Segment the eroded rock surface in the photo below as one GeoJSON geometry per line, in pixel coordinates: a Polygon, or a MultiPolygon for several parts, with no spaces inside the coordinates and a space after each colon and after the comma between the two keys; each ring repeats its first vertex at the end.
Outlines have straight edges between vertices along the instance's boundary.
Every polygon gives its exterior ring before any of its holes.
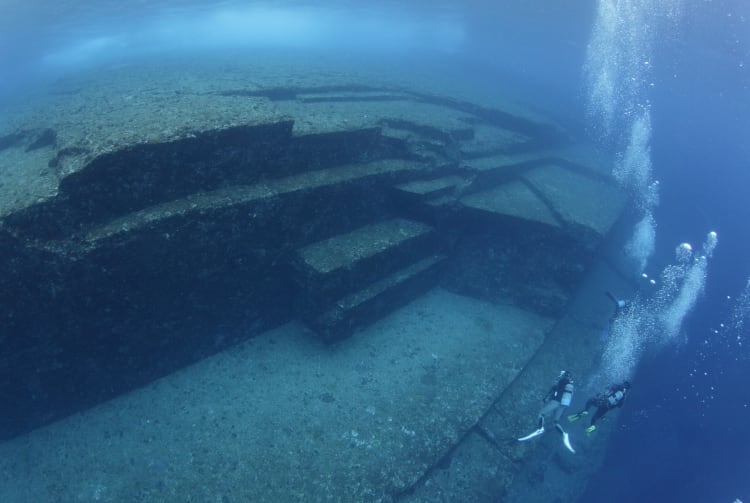
{"type": "MultiPolygon", "coordinates": [[[[0,419],[0,437],[8,438],[143,385],[270,329],[297,320],[327,343],[342,341],[438,287],[548,319],[559,319],[602,241],[622,210],[624,200],[607,174],[608,166],[585,146],[570,143],[560,127],[513,107],[481,103],[420,87],[339,73],[284,71],[251,74],[253,69],[223,71],[127,68],[71,85],[70,92],[47,97],[39,109],[20,111],[0,135],[0,344],[0,393],[15,404],[0,419]]],[[[429,450],[422,466],[379,474],[359,473],[391,496],[411,487],[489,407],[488,396],[429,450]]],[[[519,370],[540,342],[530,339],[520,345],[519,370]]],[[[351,436],[345,441],[394,441],[375,436],[351,436]]],[[[401,463],[417,463],[421,456],[409,449],[401,463]]],[[[435,413],[454,417],[455,410],[449,407],[435,413]]]]}

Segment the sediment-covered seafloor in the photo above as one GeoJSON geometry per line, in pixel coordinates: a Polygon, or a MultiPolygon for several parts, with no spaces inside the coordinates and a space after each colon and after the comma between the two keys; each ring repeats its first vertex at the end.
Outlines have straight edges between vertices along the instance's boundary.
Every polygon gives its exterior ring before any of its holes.
{"type": "MultiPolygon", "coordinates": [[[[0,365],[2,394],[12,404],[0,417],[2,500],[73,501],[491,501],[490,495],[511,495],[523,465],[537,451],[512,440],[532,425],[540,395],[562,365],[583,373],[592,365],[598,329],[607,317],[607,302],[585,287],[594,273],[621,282],[599,254],[626,201],[608,174],[608,163],[588,146],[574,142],[560,126],[518,107],[438,90],[425,83],[277,63],[273,65],[125,66],[61,81],[34,106],[17,106],[0,129],[0,365]]],[[[561,457],[558,466],[575,471],[577,461],[561,457]]],[[[563,457],[554,444],[536,447],[563,457]]]]}

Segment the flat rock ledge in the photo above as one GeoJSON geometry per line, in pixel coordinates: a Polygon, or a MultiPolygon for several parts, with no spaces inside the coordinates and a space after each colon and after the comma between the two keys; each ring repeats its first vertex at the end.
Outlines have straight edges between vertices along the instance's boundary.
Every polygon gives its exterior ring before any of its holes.
{"type": "Polygon", "coordinates": [[[9,501],[393,501],[411,489],[476,424],[540,346],[553,321],[510,306],[496,306],[436,289],[334,348],[319,343],[298,324],[285,325],[117,399],[0,445],[0,500],[9,501]]]}

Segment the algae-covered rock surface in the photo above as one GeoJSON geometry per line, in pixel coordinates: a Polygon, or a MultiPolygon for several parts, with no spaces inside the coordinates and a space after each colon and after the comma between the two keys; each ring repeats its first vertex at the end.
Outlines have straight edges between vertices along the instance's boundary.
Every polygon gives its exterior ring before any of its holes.
{"type": "Polygon", "coordinates": [[[509,491],[526,452],[497,442],[495,436],[522,428],[548,369],[570,361],[582,369],[597,349],[588,340],[593,327],[561,324],[625,207],[625,196],[609,174],[611,160],[530,105],[511,101],[486,83],[436,78],[437,67],[281,53],[252,52],[203,58],[129,61],[67,76],[12,103],[0,103],[0,394],[13,404],[0,417],[2,499],[24,501],[369,501],[459,499],[461,480],[486,481],[493,495],[509,491]],[[490,478],[481,464],[501,449],[490,478]],[[582,351],[571,357],[561,342],[569,337],[582,351]],[[439,475],[453,467],[458,478],[449,483],[439,475]]]}
{"type": "Polygon", "coordinates": [[[0,446],[0,499],[11,501],[391,501],[407,491],[471,429],[541,345],[552,321],[510,306],[498,307],[437,289],[333,348],[315,341],[297,324],[285,325],[130,394],[0,446]]]}

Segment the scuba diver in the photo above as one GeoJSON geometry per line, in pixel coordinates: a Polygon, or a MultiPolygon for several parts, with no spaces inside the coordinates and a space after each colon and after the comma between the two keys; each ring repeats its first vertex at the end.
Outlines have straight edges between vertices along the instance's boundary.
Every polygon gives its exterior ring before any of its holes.
{"type": "Polygon", "coordinates": [[[545,432],[545,418],[549,416],[554,420],[555,428],[559,431],[562,436],[564,445],[570,452],[576,453],[570,442],[568,434],[559,423],[559,420],[566,408],[570,405],[574,388],[572,377],[567,371],[562,371],[558,377],[556,382],[551,388],[543,400],[545,404],[538,415],[538,429],[526,436],[519,438],[518,441],[526,441],[541,435],[545,432]]]}
{"type": "Polygon", "coordinates": [[[621,313],[623,309],[625,309],[628,305],[627,301],[619,299],[612,294],[610,291],[604,292],[608,298],[613,302],[614,306],[614,312],[611,318],[613,320],[621,313]]]}
{"type": "Polygon", "coordinates": [[[582,416],[588,415],[588,409],[596,407],[596,410],[591,418],[590,425],[585,429],[588,434],[592,433],[596,428],[595,423],[605,415],[610,410],[621,407],[631,386],[628,380],[623,383],[611,386],[604,392],[588,400],[583,410],[575,414],[567,416],[570,422],[578,420],[582,416]]]}

